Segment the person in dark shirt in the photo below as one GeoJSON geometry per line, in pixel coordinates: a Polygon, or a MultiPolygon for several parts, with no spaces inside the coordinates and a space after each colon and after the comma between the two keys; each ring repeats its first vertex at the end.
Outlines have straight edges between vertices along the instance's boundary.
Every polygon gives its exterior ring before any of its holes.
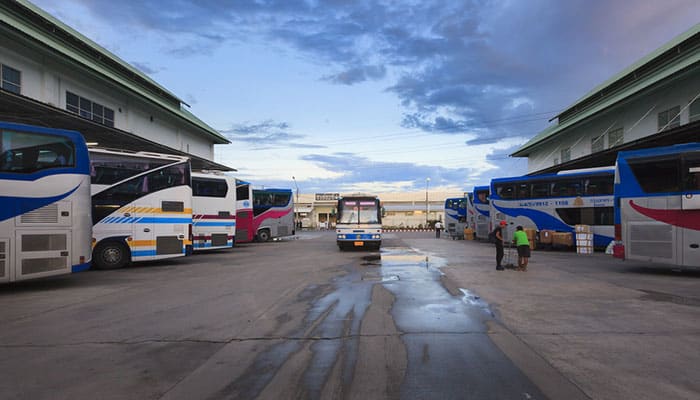
{"type": "Polygon", "coordinates": [[[504,270],[502,264],[502,260],[504,256],[503,239],[503,235],[502,228],[507,225],[506,221],[501,221],[498,226],[494,230],[494,234],[496,250],[496,258],[497,264],[496,269],[500,271],[504,270]]]}

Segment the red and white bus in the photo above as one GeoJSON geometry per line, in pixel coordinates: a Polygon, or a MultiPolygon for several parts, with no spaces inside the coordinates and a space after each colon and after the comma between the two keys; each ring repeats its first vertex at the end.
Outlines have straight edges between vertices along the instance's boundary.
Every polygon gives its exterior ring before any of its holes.
{"type": "Polygon", "coordinates": [[[253,229],[253,208],[252,201],[253,195],[251,183],[236,179],[236,216],[235,239],[236,243],[245,243],[252,242],[256,233],[253,229]]]}
{"type": "Polygon", "coordinates": [[[221,249],[233,247],[235,238],[236,212],[236,186],[235,179],[220,172],[192,172],[192,186],[193,196],[192,200],[193,214],[192,226],[193,232],[193,247],[194,251],[221,249]]]}
{"type": "Polygon", "coordinates": [[[259,241],[264,242],[274,238],[295,235],[294,206],[292,193],[292,189],[267,189],[257,190],[253,189],[253,218],[252,231],[255,232],[255,238],[259,241]]]}

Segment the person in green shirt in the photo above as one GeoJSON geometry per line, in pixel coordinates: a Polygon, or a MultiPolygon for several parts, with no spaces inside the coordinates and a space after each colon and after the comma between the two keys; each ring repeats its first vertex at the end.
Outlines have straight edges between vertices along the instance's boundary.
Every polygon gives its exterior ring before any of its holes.
{"type": "Polygon", "coordinates": [[[530,255],[530,244],[527,235],[524,231],[522,226],[517,226],[513,236],[513,241],[517,248],[518,254],[518,271],[527,271],[527,267],[530,255]]]}

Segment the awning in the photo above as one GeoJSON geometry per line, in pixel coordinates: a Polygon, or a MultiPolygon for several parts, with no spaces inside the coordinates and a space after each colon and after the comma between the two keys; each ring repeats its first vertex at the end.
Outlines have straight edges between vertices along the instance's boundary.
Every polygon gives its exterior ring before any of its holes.
{"type": "Polygon", "coordinates": [[[310,213],[314,210],[313,209],[312,207],[299,207],[295,206],[294,211],[294,212],[299,213],[310,213]]]}
{"type": "Polygon", "coordinates": [[[87,142],[97,142],[101,148],[119,149],[133,151],[145,151],[185,156],[191,159],[192,168],[196,170],[204,169],[226,171],[236,171],[235,169],[204,158],[195,156],[143,138],[132,133],[115,128],[106,126],[78,116],[70,112],[38,101],[25,96],[19,95],[0,89],[0,120],[10,122],[77,131],[81,133],[87,142]]]}

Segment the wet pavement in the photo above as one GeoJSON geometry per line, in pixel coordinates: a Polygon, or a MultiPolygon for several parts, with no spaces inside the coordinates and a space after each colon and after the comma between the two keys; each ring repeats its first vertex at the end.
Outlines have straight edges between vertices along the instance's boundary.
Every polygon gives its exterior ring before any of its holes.
{"type": "Polygon", "coordinates": [[[212,398],[273,398],[275,393],[272,388],[280,385],[287,375],[297,382],[296,393],[287,393],[289,398],[359,398],[444,399],[541,399],[546,398],[537,388],[494,344],[488,336],[487,322],[494,320],[487,304],[466,289],[460,288],[457,296],[451,294],[443,285],[441,268],[446,265],[445,259],[407,247],[387,247],[376,253],[355,252],[355,261],[343,267],[344,274],[335,278],[328,286],[309,286],[300,294],[309,304],[308,312],[297,328],[260,353],[251,366],[212,398]],[[376,382],[378,393],[357,386],[373,381],[365,369],[369,364],[381,374],[383,368],[387,382],[376,382]],[[384,365],[366,354],[367,350],[384,352],[384,365]]]}

